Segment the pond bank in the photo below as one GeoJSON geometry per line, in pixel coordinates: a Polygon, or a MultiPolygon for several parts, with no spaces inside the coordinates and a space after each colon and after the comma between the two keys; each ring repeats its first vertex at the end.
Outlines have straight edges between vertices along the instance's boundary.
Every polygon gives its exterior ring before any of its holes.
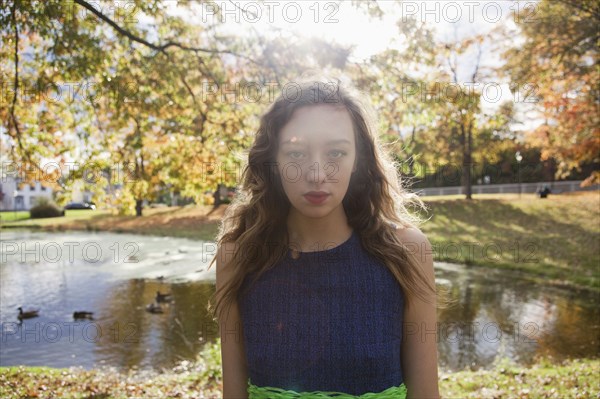
{"type": "MultiPolygon", "coordinates": [[[[511,194],[477,194],[468,205],[462,198],[455,196],[423,197],[431,212],[423,217],[431,217],[421,228],[432,244],[436,260],[497,269],[509,269],[523,272],[524,277],[532,278],[541,283],[580,289],[590,289],[600,292],[600,271],[597,266],[600,262],[598,243],[600,239],[600,191],[565,193],[545,199],[529,196],[518,197],[511,194]]],[[[2,228],[36,228],[53,231],[61,230],[108,231],[178,237],[212,241],[217,233],[218,224],[227,206],[222,205],[214,211],[212,206],[193,206],[144,209],[144,216],[137,218],[133,216],[114,216],[106,211],[68,211],[65,218],[40,219],[1,223],[2,228]]]]}

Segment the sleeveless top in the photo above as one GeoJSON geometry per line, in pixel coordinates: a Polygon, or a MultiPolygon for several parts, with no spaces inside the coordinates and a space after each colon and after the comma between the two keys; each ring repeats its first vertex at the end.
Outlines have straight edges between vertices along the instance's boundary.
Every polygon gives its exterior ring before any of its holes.
{"type": "MultiPolygon", "coordinates": [[[[353,231],[350,238],[336,247],[314,252],[300,252],[298,260],[293,258],[289,249],[286,256],[263,274],[238,301],[243,332],[249,379],[254,386],[276,387],[297,392],[314,391],[333,391],[359,395],[370,392],[376,393],[403,384],[401,361],[401,348],[404,296],[400,285],[386,266],[363,249],[357,232],[353,231]]],[[[242,289],[246,288],[252,273],[243,282],[242,289]]]]}

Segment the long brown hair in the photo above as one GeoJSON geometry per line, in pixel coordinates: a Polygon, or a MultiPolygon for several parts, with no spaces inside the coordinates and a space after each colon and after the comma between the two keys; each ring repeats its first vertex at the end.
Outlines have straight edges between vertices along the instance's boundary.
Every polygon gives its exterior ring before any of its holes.
{"type": "MultiPolygon", "coordinates": [[[[236,195],[226,210],[216,240],[219,247],[224,243],[235,243],[235,250],[230,258],[235,276],[214,295],[219,297],[213,310],[213,317],[224,310],[226,304],[239,297],[242,284],[249,273],[256,272],[253,282],[265,271],[286,255],[289,241],[285,222],[290,206],[278,176],[275,159],[279,134],[294,112],[301,107],[320,104],[345,108],[352,118],[357,149],[356,172],[352,174],[348,190],[342,202],[349,224],[358,234],[363,247],[371,254],[384,263],[397,279],[405,295],[405,307],[416,296],[430,303],[436,296],[436,287],[427,280],[417,262],[417,252],[400,241],[395,231],[396,228],[415,227],[424,222],[418,214],[409,212],[409,208],[414,207],[427,211],[427,207],[417,195],[404,188],[397,170],[397,162],[393,161],[376,134],[374,112],[368,102],[363,101],[367,96],[348,83],[321,76],[314,76],[290,83],[294,90],[284,90],[262,116],[254,142],[248,152],[248,162],[243,168],[240,185],[236,195]]],[[[208,267],[217,260],[215,256],[208,267]]]]}

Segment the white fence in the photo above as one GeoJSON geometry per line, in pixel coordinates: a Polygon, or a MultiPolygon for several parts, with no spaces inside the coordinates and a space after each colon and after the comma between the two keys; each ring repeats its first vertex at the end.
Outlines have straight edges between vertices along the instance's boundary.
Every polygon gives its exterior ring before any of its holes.
{"type": "MultiPolygon", "coordinates": [[[[583,191],[591,191],[600,189],[600,185],[597,184],[589,187],[580,188],[581,179],[577,181],[545,181],[533,183],[519,183],[503,184],[490,184],[472,185],[472,194],[495,193],[535,193],[545,185],[549,187],[552,194],[557,194],[562,192],[583,191]]],[[[450,186],[448,187],[416,188],[412,190],[422,196],[448,195],[457,194],[465,194],[465,189],[461,186],[450,186]]]]}

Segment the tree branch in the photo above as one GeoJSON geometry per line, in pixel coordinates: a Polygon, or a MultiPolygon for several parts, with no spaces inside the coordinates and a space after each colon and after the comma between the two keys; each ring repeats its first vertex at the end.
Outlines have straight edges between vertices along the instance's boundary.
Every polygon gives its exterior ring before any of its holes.
{"type": "Polygon", "coordinates": [[[600,20],[600,13],[597,9],[589,8],[582,4],[578,1],[564,0],[557,0],[560,2],[568,6],[579,10],[590,14],[597,20],[600,20]]]}
{"type": "Polygon", "coordinates": [[[247,56],[228,50],[221,50],[187,46],[177,42],[169,41],[167,43],[160,45],[153,44],[142,38],[137,36],[120,26],[108,17],[96,9],[84,0],[75,0],[73,1],[91,12],[115,29],[120,34],[127,37],[131,40],[139,43],[159,52],[166,53],[166,49],[170,47],[177,47],[183,50],[187,51],[202,52],[216,54],[228,54],[248,60],[259,65],[262,65],[247,56]]]}
{"type": "Polygon", "coordinates": [[[15,58],[14,63],[15,75],[14,77],[13,98],[10,109],[11,120],[15,129],[16,136],[19,147],[23,150],[22,144],[20,138],[21,138],[21,134],[15,114],[15,108],[17,100],[19,83],[18,85],[19,75],[18,76],[19,67],[19,54],[18,50],[19,46],[19,35],[18,28],[16,20],[16,5],[17,1],[13,1],[13,6],[11,12],[11,17],[14,27],[15,40],[14,55],[15,58]]]}

